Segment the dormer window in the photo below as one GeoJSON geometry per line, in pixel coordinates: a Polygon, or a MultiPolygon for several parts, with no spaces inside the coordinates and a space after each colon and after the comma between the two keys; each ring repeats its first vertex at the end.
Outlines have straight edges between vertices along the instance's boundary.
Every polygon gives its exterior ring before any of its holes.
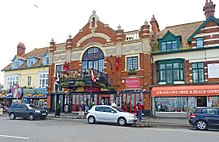
{"type": "Polygon", "coordinates": [[[18,61],[14,61],[12,64],[12,68],[15,69],[17,69],[19,66],[19,62],[18,61]]]}
{"type": "Polygon", "coordinates": [[[196,39],[196,47],[199,48],[203,48],[204,46],[204,41],[203,37],[200,37],[196,39]]]}
{"type": "Polygon", "coordinates": [[[42,58],[43,62],[42,60],[42,65],[48,65],[49,63],[49,59],[48,54],[42,58]]]}
{"type": "Polygon", "coordinates": [[[163,37],[163,38],[158,39],[159,45],[159,51],[162,52],[169,52],[179,50],[180,46],[181,38],[181,36],[176,36],[172,34],[172,33],[168,31],[163,37]]]}
{"type": "Polygon", "coordinates": [[[27,59],[27,67],[31,67],[36,63],[38,59],[34,57],[30,57],[28,58],[27,59]]]}

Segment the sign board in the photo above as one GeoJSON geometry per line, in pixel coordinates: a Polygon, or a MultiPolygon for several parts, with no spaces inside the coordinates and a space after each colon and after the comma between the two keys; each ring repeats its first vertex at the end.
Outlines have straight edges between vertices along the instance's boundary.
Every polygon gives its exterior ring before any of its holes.
{"type": "Polygon", "coordinates": [[[125,81],[126,88],[140,88],[140,78],[126,78],[125,81]]]}
{"type": "Polygon", "coordinates": [[[216,64],[208,64],[208,78],[219,78],[219,64],[218,63],[216,64]]]}
{"type": "Polygon", "coordinates": [[[23,98],[46,98],[47,96],[47,89],[45,88],[38,88],[36,89],[23,89],[23,98]]]}

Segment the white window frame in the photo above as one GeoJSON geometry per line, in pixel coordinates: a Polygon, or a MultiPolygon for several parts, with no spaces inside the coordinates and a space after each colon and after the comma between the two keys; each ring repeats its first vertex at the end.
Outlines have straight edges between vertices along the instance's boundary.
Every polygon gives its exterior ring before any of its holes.
{"type": "Polygon", "coordinates": [[[38,76],[39,79],[38,80],[39,88],[46,88],[48,85],[48,72],[40,72],[38,76]],[[47,75],[47,79],[45,76],[45,78],[41,78],[41,74],[43,77],[43,75],[47,75]],[[43,80],[44,80],[45,81],[43,81],[43,80]],[[43,83],[44,82],[44,85],[43,83]],[[47,83],[46,84],[46,82],[47,82],[47,83]]]}
{"type": "Polygon", "coordinates": [[[125,69],[123,70],[128,71],[127,68],[127,58],[130,57],[136,57],[137,55],[138,59],[138,69],[136,70],[140,70],[141,69],[140,66],[140,55],[138,54],[135,54],[131,55],[126,55],[125,60],[125,69]]]}
{"type": "Polygon", "coordinates": [[[20,86],[20,75],[16,74],[15,75],[11,75],[7,76],[7,84],[6,88],[8,89],[12,86],[14,86],[14,84],[19,84],[20,86]]]}

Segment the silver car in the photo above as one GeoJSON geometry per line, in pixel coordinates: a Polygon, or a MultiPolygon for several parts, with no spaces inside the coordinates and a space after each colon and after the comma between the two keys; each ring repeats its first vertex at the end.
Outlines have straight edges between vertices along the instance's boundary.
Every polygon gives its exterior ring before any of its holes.
{"type": "Polygon", "coordinates": [[[137,121],[137,117],[135,115],[125,111],[117,107],[114,107],[106,105],[95,105],[97,106],[93,106],[88,112],[86,116],[86,118],[88,121],[88,123],[93,124],[97,122],[113,123],[117,123],[122,126],[129,124],[132,124],[136,122],[137,121]]]}

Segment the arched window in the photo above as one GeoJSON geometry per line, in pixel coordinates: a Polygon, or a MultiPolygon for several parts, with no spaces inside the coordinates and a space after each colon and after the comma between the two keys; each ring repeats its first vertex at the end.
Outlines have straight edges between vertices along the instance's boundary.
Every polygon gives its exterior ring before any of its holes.
{"type": "Polygon", "coordinates": [[[82,58],[82,70],[89,69],[94,69],[98,71],[103,72],[104,70],[104,55],[101,49],[97,47],[91,47],[93,48],[88,48],[90,49],[86,50],[82,58]]]}

